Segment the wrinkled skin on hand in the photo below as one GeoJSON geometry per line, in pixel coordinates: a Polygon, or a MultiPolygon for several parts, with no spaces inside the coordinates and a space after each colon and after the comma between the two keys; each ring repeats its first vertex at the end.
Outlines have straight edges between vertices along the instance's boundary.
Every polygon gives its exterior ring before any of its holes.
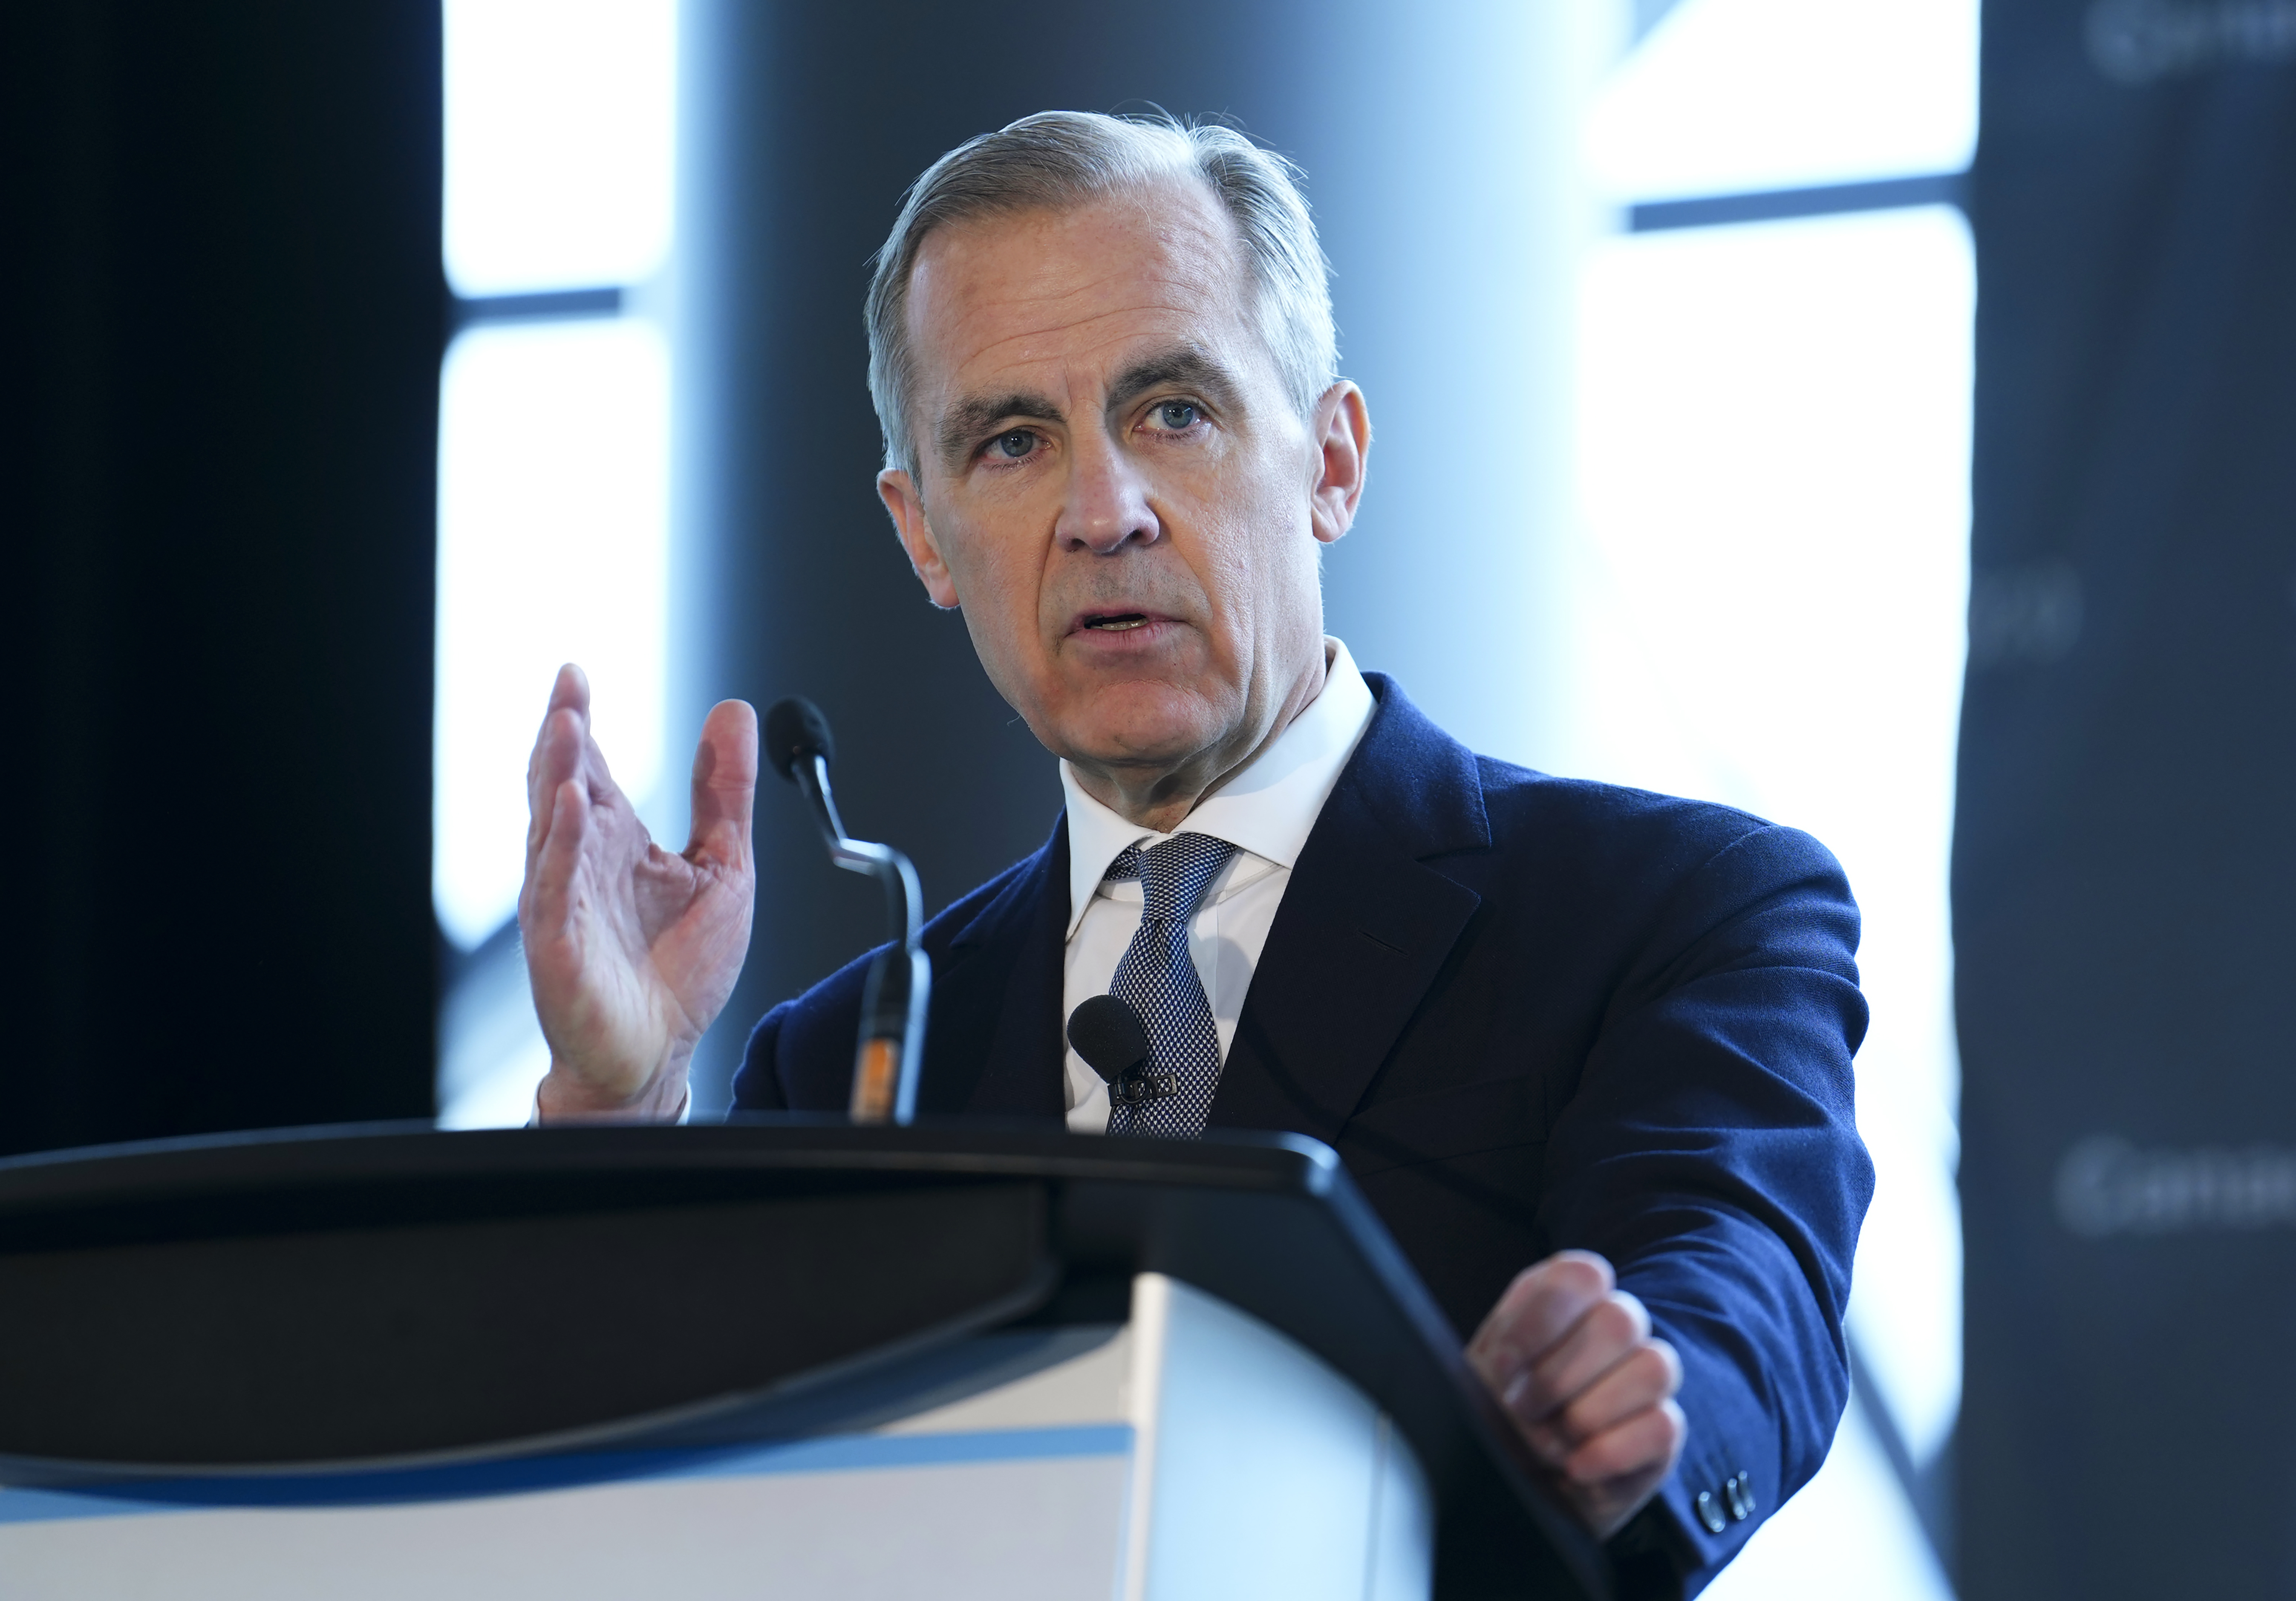
{"type": "Polygon", "coordinates": [[[536,1009],[553,1056],[537,1103],[545,1121],[591,1118],[660,1121],[676,1117],[686,1098],[686,1068],[699,1039],[729,998],[747,954],[756,886],[750,830],[758,765],[757,717],[744,702],[722,702],[708,714],[693,771],[691,842],[681,855],[655,845],[611,776],[590,730],[588,683],[578,666],[561,669],[528,770],[530,826],[518,917],[536,1009]]]}

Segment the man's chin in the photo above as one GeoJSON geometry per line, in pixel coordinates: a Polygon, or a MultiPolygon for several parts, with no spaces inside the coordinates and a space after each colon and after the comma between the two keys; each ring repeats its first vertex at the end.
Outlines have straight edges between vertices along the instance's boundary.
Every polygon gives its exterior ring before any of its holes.
{"type": "Polygon", "coordinates": [[[1048,731],[1055,736],[1043,742],[1063,758],[1083,768],[1137,770],[1177,768],[1223,741],[1228,731],[1216,701],[1202,694],[1153,681],[1100,686],[1063,710],[1048,731]]]}

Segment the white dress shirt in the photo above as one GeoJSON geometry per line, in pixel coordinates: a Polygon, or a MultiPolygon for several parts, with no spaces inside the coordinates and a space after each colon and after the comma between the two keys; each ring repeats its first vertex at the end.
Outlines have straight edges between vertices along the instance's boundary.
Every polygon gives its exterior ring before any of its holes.
{"type": "MultiPolygon", "coordinates": [[[[1212,1010],[1224,1065],[1250,984],[1299,853],[1372,717],[1375,702],[1343,643],[1326,637],[1327,676],[1323,690],[1267,747],[1194,808],[1174,832],[1211,834],[1239,848],[1207,891],[1190,924],[1189,949],[1212,1010]]],[[[1129,822],[1084,792],[1066,761],[1060,764],[1069,833],[1070,909],[1064,959],[1063,1019],[1086,999],[1108,991],[1119,962],[1141,924],[1142,881],[1105,882],[1102,874],[1128,846],[1145,849],[1172,838],[1129,822]]],[[[1069,1128],[1078,1133],[1105,1133],[1110,1109],[1107,1085],[1071,1048],[1064,1055],[1069,1128]]]]}

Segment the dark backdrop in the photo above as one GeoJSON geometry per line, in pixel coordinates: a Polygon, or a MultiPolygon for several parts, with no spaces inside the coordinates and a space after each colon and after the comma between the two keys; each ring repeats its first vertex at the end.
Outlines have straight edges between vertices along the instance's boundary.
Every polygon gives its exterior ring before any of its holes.
{"type": "Polygon", "coordinates": [[[434,953],[428,891],[433,474],[440,300],[438,14],[420,3],[74,0],[0,11],[4,376],[5,727],[7,1028],[0,1039],[0,1151],[266,1124],[429,1114],[434,953]]]}
{"type": "Polygon", "coordinates": [[[2296,1408],[2285,1374],[2296,1329],[2296,1096],[2288,999],[2296,990],[2296,38],[2283,6],[1997,0],[1985,10],[1982,137],[1973,190],[1980,280],[1972,597],[1954,882],[1962,1048],[1968,1340],[1962,1447],[1961,1565],[1969,1597],[2259,1596],[2296,1592],[2296,1408]]]}

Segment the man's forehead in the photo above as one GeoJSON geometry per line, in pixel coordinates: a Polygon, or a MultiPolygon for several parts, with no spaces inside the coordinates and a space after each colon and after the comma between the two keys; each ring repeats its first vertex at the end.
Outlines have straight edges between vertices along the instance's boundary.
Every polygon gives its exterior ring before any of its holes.
{"type": "Polygon", "coordinates": [[[1251,297],[1249,270],[1235,226],[1214,197],[1199,186],[1173,182],[1068,209],[971,219],[936,230],[919,253],[906,306],[922,391],[977,387],[1032,369],[1083,367],[1105,379],[1153,349],[1224,346],[1247,327],[1244,311],[1251,297]]]}

